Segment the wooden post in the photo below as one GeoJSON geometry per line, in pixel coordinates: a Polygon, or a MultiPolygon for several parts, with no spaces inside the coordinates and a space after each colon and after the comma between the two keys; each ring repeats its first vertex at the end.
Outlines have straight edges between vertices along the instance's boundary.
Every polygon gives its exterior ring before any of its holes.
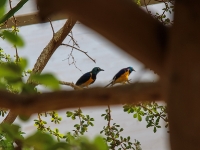
{"type": "Polygon", "coordinates": [[[200,117],[199,113],[200,107],[200,27],[200,1],[196,0],[192,1],[186,0],[177,0],[175,7],[175,17],[174,24],[171,31],[171,35],[169,43],[169,50],[166,55],[167,58],[165,63],[167,68],[166,70],[167,80],[167,93],[169,110],[170,128],[170,138],[171,146],[172,150],[200,150],[200,117]]]}

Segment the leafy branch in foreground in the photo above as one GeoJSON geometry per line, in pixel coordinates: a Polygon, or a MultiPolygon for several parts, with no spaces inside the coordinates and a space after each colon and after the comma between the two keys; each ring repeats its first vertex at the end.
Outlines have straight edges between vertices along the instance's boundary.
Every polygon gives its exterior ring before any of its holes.
{"type": "Polygon", "coordinates": [[[67,116],[67,117],[71,117],[72,120],[75,120],[78,116],[79,122],[79,124],[76,124],[74,125],[75,129],[74,131],[73,129],[74,133],[74,137],[77,137],[81,135],[84,135],[85,131],[86,133],[89,126],[94,126],[93,122],[94,120],[94,118],[92,118],[88,115],[83,115],[82,111],[79,107],[79,109],[74,111],[75,112],[68,111],[66,112],[67,116]]]}
{"type": "Polygon", "coordinates": [[[139,141],[135,140],[135,142],[130,142],[130,136],[129,136],[125,138],[120,135],[120,134],[124,129],[119,127],[121,126],[115,123],[114,122],[112,126],[111,123],[111,110],[109,105],[107,110],[106,108],[106,113],[101,115],[104,119],[108,121],[108,122],[107,126],[104,126],[102,131],[100,133],[102,134],[103,132],[106,137],[104,138],[105,140],[109,145],[109,149],[114,150],[118,148],[118,150],[124,149],[123,150],[129,149],[136,150],[142,150],[140,146],[141,145],[139,141]]]}
{"type": "MultiPolygon", "coordinates": [[[[39,114],[38,115],[38,119],[33,120],[35,121],[35,125],[39,131],[44,132],[48,132],[52,135],[56,137],[59,142],[61,138],[62,139],[64,139],[67,138],[63,135],[65,134],[62,134],[58,131],[60,130],[56,128],[52,130],[50,126],[46,127],[45,125],[48,123],[45,121],[41,119],[43,118],[40,118],[44,115],[41,113],[39,114]]],[[[56,123],[54,124],[58,124],[60,123],[62,119],[58,114],[57,112],[53,111],[51,112],[46,112],[45,111],[44,116],[47,117],[49,115],[51,118],[51,122],[56,123]]]]}
{"type": "Polygon", "coordinates": [[[104,141],[102,137],[98,136],[93,139],[91,142],[88,138],[84,137],[80,137],[77,139],[71,139],[70,143],[57,141],[49,134],[39,131],[38,131],[26,138],[23,137],[22,134],[25,134],[20,131],[20,127],[16,125],[2,124],[0,126],[0,149],[11,150],[17,149],[30,150],[62,150],[60,149],[71,150],[108,150],[107,146],[104,141]],[[17,147],[12,144],[15,142],[19,143],[17,147]]]}
{"type": "Polygon", "coordinates": [[[158,105],[158,103],[154,102],[148,102],[144,103],[140,103],[133,105],[129,105],[127,104],[123,106],[124,110],[125,113],[126,111],[129,115],[131,113],[133,114],[133,118],[137,118],[139,120],[137,121],[142,121],[142,117],[145,117],[145,119],[147,123],[147,128],[149,127],[153,127],[153,132],[155,133],[157,130],[157,128],[161,128],[160,121],[160,119],[164,121],[166,125],[165,124],[165,128],[167,128],[169,123],[168,121],[167,110],[167,106],[163,105],[158,105]]]}

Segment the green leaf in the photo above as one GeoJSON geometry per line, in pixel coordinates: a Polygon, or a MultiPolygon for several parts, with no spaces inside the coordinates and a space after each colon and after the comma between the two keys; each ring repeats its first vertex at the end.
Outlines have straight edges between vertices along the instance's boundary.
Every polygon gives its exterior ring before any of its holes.
{"type": "Polygon", "coordinates": [[[22,71],[24,71],[28,64],[28,61],[26,59],[22,58],[21,57],[19,64],[22,71]]]}
{"type": "Polygon", "coordinates": [[[158,126],[155,127],[160,128],[162,127],[158,125],[158,126]]]}
{"type": "Polygon", "coordinates": [[[101,136],[97,136],[97,138],[96,136],[93,142],[93,143],[96,147],[96,150],[108,150],[108,147],[106,143],[102,137],[101,136]]]}
{"type": "Polygon", "coordinates": [[[138,121],[142,121],[142,118],[140,114],[138,114],[137,119],[138,117],[138,121]]]}
{"type": "Polygon", "coordinates": [[[94,118],[90,118],[90,121],[94,121],[94,118]]]}
{"type": "Polygon", "coordinates": [[[137,118],[137,114],[138,115],[136,112],[133,116],[135,118],[137,118]]]}
{"type": "Polygon", "coordinates": [[[30,116],[23,115],[19,115],[19,118],[23,121],[28,121],[30,118],[30,116]]]}
{"type": "Polygon", "coordinates": [[[36,133],[24,140],[24,144],[30,146],[34,146],[35,149],[42,150],[46,150],[51,147],[55,144],[55,142],[51,136],[49,134],[43,133],[39,131],[36,132],[36,133]]]}
{"type": "Polygon", "coordinates": [[[157,129],[158,128],[154,127],[153,132],[156,133],[157,129]]]}
{"type": "Polygon", "coordinates": [[[15,33],[5,30],[3,31],[3,35],[7,41],[11,42],[10,43],[15,45],[16,46],[23,47],[24,46],[24,42],[20,36],[15,34],[15,33]]]}
{"type": "Polygon", "coordinates": [[[32,81],[37,83],[42,84],[50,88],[51,89],[55,90],[59,89],[60,85],[59,87],[59,83],[58,80],[51,74],[48,73],[44,74],[35,74],[31,75],[31,79],[32,81]]]}
{"type": "Polygon", "coordinates": [[[68,117],[70,117],[74,114],[72,112],[68,111],[66,112],[67,116],[68,117]]]}
{"type": "Polygon", "coordinates": [[[48,149],[49,150],[70,150],[70,147],[68,143],[60,142],[58,143],[57,143],[48,149]]]}
{"type": "Polygon", "coordinates": [[[7,0],[0,0],[0,17],[2,17],[5,11],[5,5],[7,0]]]}
{"type": "Polygon", "coordinates": [[[146,116],[146,120],[148,123],[149,120],[149,116],[146,116]]]}
{"type": "MultiPolygon", "coordinates": [[[[3,16],[0,16],[0,24],[4,22],[14,15],[28,0],[21,0],[16,6],[11,9],[8,13],[3,16]]],[[[6,1],[4,0],[0,0],[1,1],[6,1]]],[[[0,3],[1,4],[3,4],[3,2],[0,3]]]]}
{"type": "Polygon", "coordinates": [[[18,130],[21,128],[17,125],[11,124],[13,125],[11,125],[7,123],[2,123],[0,126],[1,133],[2,131],[5,132],[8,137],[9,138],[15,140],[21,140],[24,138],[19,134],[22,133],[18,130]]]}
{"type": "Polygon", "coordinates": [[[8,77],[12,78],[16,79],[14,78],[19,78],[21,75],[21,68],[17,65],[14,63],[3,63],[5,64],[0,64],[0,77],[8,77]]]}

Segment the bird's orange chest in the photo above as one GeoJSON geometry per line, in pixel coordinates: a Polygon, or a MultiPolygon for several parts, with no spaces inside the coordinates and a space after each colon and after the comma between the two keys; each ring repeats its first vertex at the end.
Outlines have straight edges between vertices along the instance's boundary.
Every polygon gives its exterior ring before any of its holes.
{"type": "Polygon", "coordinates": [[[125,73],[121,75],[118,79],[115,80],[115,83],[122,83],[128,81],[129,73],[129,71],[126,71],[125,73]]]}
{"type": "Polygon", "coordinates": [[[81,85],[82,86],[87,86],[91,84],[94,80],[92,78],[92,74],[89,79],[89,80],[86,81],[86,82],[81,85]]]}

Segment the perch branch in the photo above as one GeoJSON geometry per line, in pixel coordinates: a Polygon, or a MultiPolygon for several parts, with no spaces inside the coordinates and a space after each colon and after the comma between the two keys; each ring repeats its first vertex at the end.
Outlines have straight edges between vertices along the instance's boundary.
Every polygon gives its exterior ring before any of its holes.
{"type": "Polygon", "coordinates": [[[11,110],[18,114],[29,115],[34,113],[38,113],[47,111],[68,108],[80,107],[91,106],[109,105],[118,104],[123,104],[128,103],[130,104],[143,101],[159,101],[164,99],[161,93],[161,88],[159,83],[150,83],[137,83],[129,85],[122,86],[118,86],[111,88],[96,88],[83,90],[71,91],[60,91],[49,93],[40,94],[34,95],[17,95],[9,93],[4,91],[0,91],[0,107],[12,109],[11,110]]]}
{"type": "Polygon", "coordinates": [[[82,88],[76,85],[72,82],[73,83],[63,81],[59,81],[59,84],[66,85],[71,87],[75,89],[76,90],[82,90],[82,88]]]}

